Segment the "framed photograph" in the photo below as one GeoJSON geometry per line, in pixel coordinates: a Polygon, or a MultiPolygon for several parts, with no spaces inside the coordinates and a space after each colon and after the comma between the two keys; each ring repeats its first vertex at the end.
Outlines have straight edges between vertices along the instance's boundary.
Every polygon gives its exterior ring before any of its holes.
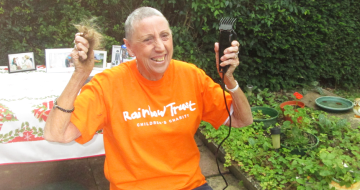
{"type": "Polygon", "coordinates": [[[74,64],[71,55],[73,48],[61,48],[57,49],[45,49],[45,54],[46,72],[63,72],[72,73],[74,70],[74,64]]]}
{"type": "Polygon", "coordinates": [[[111,60],[112,66],[115,66],[120,64],[122,59],[121,54],[121,45],[113,45],[112,48],[112,58],[111,60]]]}
{"type": "Polygon", "coordinates": [[[97,70],[102,70],[106,69],[106,63],[107,55],[107,51],[94,50],[94,55],[95,61],[94,68],[92,69],[97,70]]]}
{"type": "MultiPolygon", "coordinates": [[[[75,69],[72,57],[71,58],[71,53],[73,49],[74,48],[61,48],[57,49],[45,49],[46,67],[46,72],[59,72],[72,73],[75,69]]],[[[105,51],[94,50],[94,55],[95,61],[94,70],[103,70],[106,68],[106,64],[107,52],[105,51]]]]}
{"type": "Polygon", "coordinates": [[[8,65],[8,71],[9,73],[20,72],[35,70],[36,70],[34,57],[34,53],[32,52],[26,52],[28,53],[9,54],[8,55],[9,62],[8,65]]]}

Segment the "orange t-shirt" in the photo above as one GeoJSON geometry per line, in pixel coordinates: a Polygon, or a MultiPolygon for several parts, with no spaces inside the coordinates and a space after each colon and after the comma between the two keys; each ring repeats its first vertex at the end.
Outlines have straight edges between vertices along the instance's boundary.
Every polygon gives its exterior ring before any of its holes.
{"type": "MultiPolygon", "coordinates": [[[[136,65],[136,59],[107,70],[94,76],[90,82],[83,87],[75,102],[75,110],[71,117],[71,121],[80,131],[82,135],[75,140],[79,143],[85,143],[92,139],[97,130],[103,129],[105,152],[106,156],[104,169],[106,178],[110,181],[110,190],[168,190],[181,189],[186,190],[193,189],[202,185],[206,182],[199,166],[200,154],[194,138],[195,133],[201,120],[207,121],[217,128],[227,119],[228,115],[226,110],[221,87],[216,83],[201,70],[194,65],[176,60],[172,60],[162,79],[157,81],[150,81],[144,78],[138,71],[136,65]]],[[[230,95],[226,94],[228,106],[230,106],[232,101],[230,95]]]]}

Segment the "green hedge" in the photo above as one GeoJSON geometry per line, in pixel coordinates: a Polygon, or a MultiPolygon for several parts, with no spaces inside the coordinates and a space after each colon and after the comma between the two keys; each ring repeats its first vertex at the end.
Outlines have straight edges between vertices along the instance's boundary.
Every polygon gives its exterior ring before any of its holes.
{"type": "Polygon", "coordinates": [[[241,85],[252,84],[262,88],[268,87],[272,90],[287,89],[307,85],[313,81],[319,81],[322,85],[326,85],[357,89],[360,85],[356,82],[360,77],[360,70],[358,66],[360,55],[359,45],[360,39],[359,34],[360,28],[358,11],[360,7],[360,2],[356,0],[345,0],[341,1],[331,0],[197,0],[90,0],[85,1],[77,0],[0,0],[0,65],[7,65],[7,54],[34,51],[36,64],[45,64],[44,49],[49,48],[65,48],[72,47],[73,36],[76,31],[71,24],[78,22],[84,18],[97,17],[97,22],[105,36],[107,44],[105,48],[108,52],[110,62],[111,46],[121,44],[124,36],[123,25],[127,15],[138,6],[152,6],[161,10],[168,19],[174,34],[174,58],[194,63],[205,70],[215,81],[219,80],[215,67],[215,60],[213,48],[218,35],[218,20],[223,17],[237,17],[236,30],[241,45],[241,64],[234,74],[241,85]]]}

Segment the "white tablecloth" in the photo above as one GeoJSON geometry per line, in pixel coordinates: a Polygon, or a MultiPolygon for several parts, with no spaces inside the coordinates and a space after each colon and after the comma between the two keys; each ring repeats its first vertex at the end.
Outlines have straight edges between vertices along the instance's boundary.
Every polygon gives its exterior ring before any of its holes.
{"type": "MultiPolygon", "coordinates": [[[[73,142],[65,144],[49,142],[43,139],[43,131],[48,114],[53,105],[53,100],[60,95],[71,77],[71,73],[46,73],[44,69],[39,69],[35,71],[14,73],[10,74],[0,68],[0,160],[0,164],[33,162],[68,159],[86,157],[104,154],[103,141],[103,136],[100,132],[89,142],[84,145],[73,142]]],[[[101,71],[94,71],[93,75],[101,71]]]]}

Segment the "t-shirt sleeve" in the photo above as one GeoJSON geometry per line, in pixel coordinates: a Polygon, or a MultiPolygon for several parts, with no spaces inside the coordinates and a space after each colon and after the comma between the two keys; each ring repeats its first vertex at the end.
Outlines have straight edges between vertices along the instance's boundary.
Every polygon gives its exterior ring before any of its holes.
{"type": "Polygon", "coordinates": [[[71,121],[79,130],[81,132],[81,136],[76,139],[77,143],[84,144],[91,140],[97,131],[102,129],[106,123],[106,119],[107,113],[105,107],[104,101],[103,90],[99,83],[100,79],[95,75],[92,80],[83,87],[80,94],[77,97],[74,104],[75,109],[71,117],[71,121]]]}
{"type": "MultiPolygon", "coordinates": [[[[208,122],[216,129],[218,129],[226,120],[229,116],[226,107],[224,98],[223,91],[220,85],[216,83],[208,76],[202,71],[201,70],[202,80],[202,89],[203,107],[202,120],[208,122]]],[[[230,112],[231,105],[232,101],[232,97],[229,93],[225,92],[226,103],[227,103],[229,111],[230,112]]]]}

